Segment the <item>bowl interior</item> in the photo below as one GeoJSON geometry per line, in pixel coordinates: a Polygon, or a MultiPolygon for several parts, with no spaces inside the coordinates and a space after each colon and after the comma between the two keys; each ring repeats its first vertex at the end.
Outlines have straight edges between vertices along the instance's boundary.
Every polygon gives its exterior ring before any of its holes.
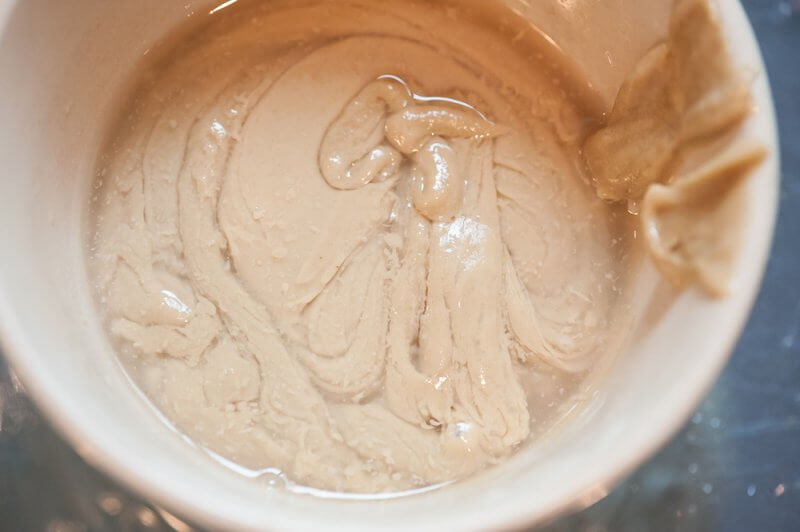
{"type": "MultiPolygon", "coordinates": [[[[693,289],[676,295],[646,266],[637,282],[642,324],[629,348],[619,356],[587,408],[555,437],[525,450],[504,464],[473,479],[425,495],[376,502],[326,500],[273,491],[217,465],[166,426],[123,373],[106,340],[90,294],[82,246],[87,237],[86,210],[97,155],[125,82],[137,62],[164,34],[187,17],[204,17],[210,10],[207,2],[131,2],[0,1],[0,112],[4,124],[0,152],[7,176],[0,183],[0,313],[2,348],[37,403],[86,459],[166,508],[205,525],[246,527],[407,528],[455,529],[506,526],[544,519],[568,506],[590,504],[669,437],[690,412],[722,366],[742,326],[758,288],[769,247],[776,205],[777,147],[770,94],[759,53],[743,11],[737,2],[718,2],[734,57],[754,73],[753,91],[758,110],[745,127],[770,149],[769,158],[749,180],[744,241],[730,298],[711,302],[693,289]]],[[[511,7],[526,16],[569,57],[608,105],[635,59],[665,34],[669,3],[658,0],[614,0],[594,2],[506,0],[511,7]]]]}

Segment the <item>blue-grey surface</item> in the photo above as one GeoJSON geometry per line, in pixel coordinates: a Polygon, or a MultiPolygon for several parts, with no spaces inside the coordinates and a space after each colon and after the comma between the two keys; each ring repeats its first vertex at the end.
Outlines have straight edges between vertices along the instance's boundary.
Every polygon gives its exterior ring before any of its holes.
{"type": "MultiPolygon", "coordinates": [[[[779,219],[774,246],[763,287],[748,325],[730,363],[699,410],[671,443],[606,498],[580,513],[556,521],[543,529],[549,532],[574,531],[800,531],[800,0],[743,0],[760,41],[775,96],[782,148],[782,177],[779,219]]],[[[128,494],[125,490],[89,467],[47,426],[0,362],[0,529],[63,531],[94,530],[187,530],[184,524],[128,494]]]]}

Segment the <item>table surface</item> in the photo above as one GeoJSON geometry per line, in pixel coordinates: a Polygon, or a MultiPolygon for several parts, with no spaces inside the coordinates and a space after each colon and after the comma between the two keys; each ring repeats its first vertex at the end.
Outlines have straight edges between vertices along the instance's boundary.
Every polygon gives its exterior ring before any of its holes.
{"type": "MultiPolygon", "coordinates": [[[[781,531],[800,530],[800,287],[800,57],[800,0],[743,0],[762,47],[775,98],[781,140],[782,175],[779,217],[772,254],[760,296],[732,359],[701,406],[679,434],[666,447],[599,503],[581,512],[561,518],[542,529],[549,532],[574,531],[781,531]]],[[[108,530],[191,530],[187,525],[137,497],[85,464],[41,417],[0,359],[0,529],[57,531],[108,530]]]]}

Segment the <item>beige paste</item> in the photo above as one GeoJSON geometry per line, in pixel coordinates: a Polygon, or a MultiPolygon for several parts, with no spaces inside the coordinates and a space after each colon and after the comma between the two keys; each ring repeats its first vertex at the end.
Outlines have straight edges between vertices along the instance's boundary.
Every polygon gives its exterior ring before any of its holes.
{"type": "Polygon", "coordinates": [[[541,434],[577,402],[582,375],[620,339],[620,291],[627,266],[627,245],[612,208],[597,199],[579,174],[578,113],[565,92],[505,36],[448,8],[405,2],[274,2],[268,7],[237,10],[187,39],[149,68],[100,165],[91,259],[99,300],[120,355],[140,386],[167,418],[199,444],[248,470],[276,472],[291,482],[330,490],[368,492],[403,490],[458,479],[507,457],[533,434],[541,434]]]}

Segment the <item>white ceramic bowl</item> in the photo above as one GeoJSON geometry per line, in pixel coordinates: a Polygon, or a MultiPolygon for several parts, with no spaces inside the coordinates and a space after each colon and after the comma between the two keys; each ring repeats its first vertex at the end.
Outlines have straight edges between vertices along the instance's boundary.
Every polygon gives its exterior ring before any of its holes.
{"type": "MultiPolygon", "coordinates": [[[[639,331],[630,349],[621,354],[589,408],[553,439],[525,450],[506,463],[468,481],[423,495],[377,502],[326,500],[272,491],[230,472],[187,444],[159,420],[121,370],[98,321],[89,290],[83,250],[87,200],[95,158],[114,109],[117,93],[138,58],[161,36],[188,16],[207,16],[210,7],[204,2],[146,2],[0,0],[0,159],[4,173],[0,186],[0,326],[3,350],[36,403],[85,459],[164,508],[214,528],[397,529],[481,529],[528,525],[593,502],[665,442],[687,418],[722,367],[741,330],[759,286],[768,253],[776,208],[778,154],[773,113],[767,80],[752,31],[738,2],[723,0],[718,4],[734,57],[755,74],[753,89],[758,109],[746,127],[770,149],[770,156],[749,181],[744,242],[731,297],[713,302],[691,289],[674,298],[646,269],[640,280],[648,326],[639,331]]],[[[669,0],[506,0],[561,46],[609,103],[634,60],[665,33],[669,0]]]]}

